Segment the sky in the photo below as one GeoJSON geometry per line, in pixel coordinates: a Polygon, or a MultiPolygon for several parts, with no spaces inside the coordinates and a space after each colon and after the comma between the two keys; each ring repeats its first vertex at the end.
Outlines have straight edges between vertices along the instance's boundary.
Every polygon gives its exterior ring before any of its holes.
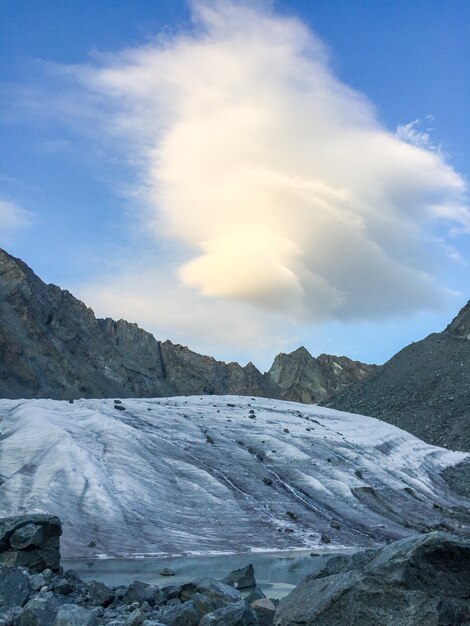
{"type": "Polygon", "coordinates": [[[313,353],[343,354],[362,361],[381,363],[409,343],[444,328],[469,298],[470,216],[467,185],[470,168],[470,42],[467,35],[470,7],[468,1],[276,0],[272,2],[148,0],[42,0],[0,0],[0,246],[26,261],[42,279],[72,291],[99,315],[135,321],[161,339],[170,339],[226,361],[252,362],[266,370],[276,353],[304,345],[313,353]]]}

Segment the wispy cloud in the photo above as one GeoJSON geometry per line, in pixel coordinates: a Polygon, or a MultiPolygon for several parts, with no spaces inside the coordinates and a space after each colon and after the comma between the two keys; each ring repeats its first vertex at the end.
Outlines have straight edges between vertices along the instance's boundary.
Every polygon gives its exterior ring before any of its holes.
{"type": "Polygon", "coordinates": [[[4,237],[9,236],[16,231],[23,228],[29,227],[32,223],[33,217],[32,213],[22,208],[13,202],[4,199],[0,199],[0,236],[4,237]]]}

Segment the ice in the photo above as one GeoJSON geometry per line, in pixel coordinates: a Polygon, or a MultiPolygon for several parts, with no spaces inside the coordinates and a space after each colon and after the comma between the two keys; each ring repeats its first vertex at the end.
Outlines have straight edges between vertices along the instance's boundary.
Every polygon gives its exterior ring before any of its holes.
{"type": "Polygon", "coordinates": [[[330,535],[333,545],[364,546],[436,528],[452,519],[456,532],[469,531],[461,498],[451,492],[440,476],[443,468],[462,461],[467,455],[427,445],[409,434],[376,419],[314,406],[266,399],[231,396],[197,396],[166,399],[121,399],[125,410],[116,411],[113,400],[77,400],[73,403],[47,400],[0,400],[1,453],[0,458],[0,514],[4,516],[35,511],[58,514],[64,523],[63,553],[70,556],[214,553],[318,548],[322,532],[330,535]],[[248,417],[249,409],[255,410],[256,420],[248,417]],[[330,527],[332,519],[339,523],[340,529],[330,527]]]}

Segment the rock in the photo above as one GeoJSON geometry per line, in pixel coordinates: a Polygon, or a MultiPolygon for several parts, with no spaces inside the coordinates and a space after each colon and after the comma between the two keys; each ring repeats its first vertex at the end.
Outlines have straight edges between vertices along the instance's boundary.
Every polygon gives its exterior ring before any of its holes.
{"type": "Polygon", "coordinates": [[[32,589],[31,583],[26,571],[18,568],[13,569],[8,567],[2,566],[0,569],[0,613],[8,609],[16,606],[23,607],[26,603],[31,595],[32,589]]]}
{"type": "Polygon", "coordinates": [[[273,624],[276,608],[271,600],[267,598],[261,598],[254,601],[250,603],[250,607],[256,615],[258,622],[259,626],[272,626],[273,624]]]}
{"type": "Polygon", "coordinates": [[[309,576],[286,597],[281,600],[274,622],[278,626],[289,626],[300,623],[306,626],[330,626],[341,624],[356,626],[398,625],[403,626],[430,626],[467,624],[470,613],[470,540],[459,538],[445,533],[438,532],[398,541],[363,556],[361,561],[343,561],[342,565],[345,569],[335,574],[319,577],[309,576]]]}
{"type": "Polygon", "coordinates": [[[200,593],[196,593],[192,596],[191,601],[201,617],[225,605],[221,602],[216,600],[212,600],[206,596],[200,593]]]}
{"type": "Polygon", "coordinates": [[[138,581],[134,581],[128,588],[122,599],[122,604],[131,604],[136,601],[140,604],[146,601],[152,606],[160,604],[164,602],[165,598],[164,594],[161,591],[158,586],[145,583],[138,581]]]}
{"type": "Polygon", "coordinates": [[[269,486],[273,484],[273,480],[267,477],[263,478],[264,485],[265,484],[269,486]]]}
{"type": "Polygon", "coordinates": [[[59,518],[49,515],[33,514],[0,519],[0,562],[12,566],[23,566],[40,572],[47,568],[56,571],[60,569],[60,537],[62,530],[59,518]]]}
{"type": "Polygon", "coordinates": [[[335,520],[331,520],[330,523],[330,527],[336,530],[340,530],[341,528],[340,524],[336,521],[335,520]]]}
{"type": "Polygon", "coordinates": [[[10,537],[9,541],[10,545],[13,550],[25,550],[29,548],[39,547],[44,540],[44,534],[42,526],[37,524],[29,523],[17,529],[10,537]]]}
{"type": "Polygon", "coordinates": [[[266,597],[263,591],[257,587],[254,589],[244,598],[246,603],[251,604],[253,601],[264,598],[266,597]]]}
{"type": "Polygon", "coordinates": [[[158,621],[167,626],[198,626],[201,618],[201,615],[196,608],[192,601],[188,601],[176,606],[164,607],[158,615],[158,621]]]}
{"type": "Polygon", "coordinates": [[[128,626],[141,626],[141,624],[145,621],[146,617],[146,613],[140,609],[136,609],[126,618],[125,625],[128,626]]]}
{"type": "Polygon", "coordinates": [[[61,579],[56,583],[55,583],[53,587],[53,591],[58,594],[66,596],[70,594],[74,591],[74,588],[70,581],[64,578],[65,579],[61,579]]]}
{"type": "Polygon", "coordinates": [[[204,616],[198,626],[254,626],[258,623],[256,615],[252,609],[243,601],[241,601],[234,604],[218,609],[215,611],[204,616]]]}
{"type": "Polygon", "coordinates": [[[169,568],[164,567],[159,573],[163,576],[175,576],[175,571],[169,568]]]}
{"type": "Polygon", "coordinates": [[[322,543],[326,544],[330,544],[331,543],[331,539],[328,535],[323,533],[322,535],[321,533],[321,538],[320,538],[322,543]]]}
{"type": "Polygon", "coordinates": [[[56,595],[51,592],[46,592],[38,595],[29,600],[23,609],[20,615],[17,626],[53,626],[59,609],[66,601],[61,597],[56,595]]]}
{"type": "Polygon", "coordinates": [[[240,601],[241,597],[240,592],[231,586],[210,578],[199,578],[194,581],[181,585],[179,596],[183,602],[190,600],[195,593],[200,593],[212,600],[226,605],[231,603],[240,601]]]}
{"type": "Polygon", "coordinates": [[[96,616],[91,611],[73,604],[67,604],[59,607],[55,621],[53,626],[97,626],[98,622],[96,616]]]}
{"type": "Polygon", "coordinates": [[[224,584],[229,585],[237,589],[244,589],[254,587],[256,586],[256,582],[254,574],[254,569],[252,564],[250,564],[243,568],[235,570],[231,572],[225,577],[221,580],[224,584]]]}
{"type": "Polygon", "coordinates": [[[94,606],[98,606],[107,607],[114,601],[115,595],[111,589],[106,585],[99,581],[91,581],[88,585],[88,591],[89,603],[94,606]]]}
{"type": "Polygon", "coordinates": [[[371,416],[390,423],[433,445],[447,447],[453,450],[470,451],[470,393],[469,376],[470,350],[469,330],[470,326],[470,300],[445,330],[439,333],[433,333],[420,341],[411,344],[401,350],[386,363],[378,368],[372,376],[363,381],[346,388],[329,400],[326,405],[340,410],[371,416]]]}

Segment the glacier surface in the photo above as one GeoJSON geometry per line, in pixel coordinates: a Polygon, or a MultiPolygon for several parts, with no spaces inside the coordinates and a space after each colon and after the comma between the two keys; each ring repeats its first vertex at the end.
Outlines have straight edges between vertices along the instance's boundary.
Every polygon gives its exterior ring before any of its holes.
{"type": "Polygon", "coordinates": [[[389,424],[371,418],[310,405],[268,399],[233,396],[197,396],[169,398],[121,400],[124,410],[116,410],[113,400],[79,400],[72,403],[49,400],[0,400],[0,516],[42,511],[59,515],[65,525],[61,551],[68,557],[186,554],[318,548],[331,538],[331,546],[365,546],[437,528],[468,534],[470,526],[469,501],[453,493],[440,475],[443,469],[467,458],[466,454],[433,447],[389,424]]]}

